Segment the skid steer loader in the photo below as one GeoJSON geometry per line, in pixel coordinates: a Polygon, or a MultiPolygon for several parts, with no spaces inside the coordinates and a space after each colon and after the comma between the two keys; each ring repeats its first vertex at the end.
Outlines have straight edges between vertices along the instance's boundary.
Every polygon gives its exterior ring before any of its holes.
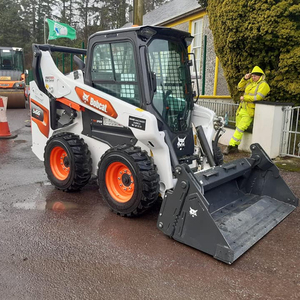
{"type": "Polygon", "coordinates": [[[44,161],[45,169],[51,183],[58,189],[69,192],[78,190],[87,184],[92,175],[98,177],[99,190],[103,198],[114,212],[122,216],[138,216],[148,209],[161,197],[162,202],[157,225],[162,232],[178,241],[205,252],[228,264],[233,262],[295,209],[299,202],[280,176],[277,168],[258,144],[251,145],[252,156],[225,164],[217,142],[223,130],[223,120],[212,111],[194,103],[193,85],[190,74],[191,61],[187,49],[193,39],[189,33],[169,28],[142,26],[110,31],[97,32],[90,37],[87,50],[48,45],[33,45],[33,71],[35,80],[30,83],[31,96],[32,150],[40,160],[44,161]],[[79,68],[66,75],[62,74],[54,63],[51,54],[56,51],[72,53],[79,68]]]}

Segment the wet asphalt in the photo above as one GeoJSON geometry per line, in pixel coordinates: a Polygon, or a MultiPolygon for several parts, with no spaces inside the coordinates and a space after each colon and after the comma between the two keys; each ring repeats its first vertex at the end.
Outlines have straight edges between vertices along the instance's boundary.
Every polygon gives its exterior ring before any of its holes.
{"type": "MultiPolygon", "coordinates": [[[[31,151],[31,129],[25,125],[29,123],[29,109],[13,109],[7,111],[9,126],[12,133],[18,133],[18,138],[0,141],[0,299],[6,300],[73,299],[173,299],[300,299],[300,213],[298,208],[282,222],[234,263],[230,266],[218,261],[203,253],[181,244],[167,237],[156,228],[158,206],[144,216],[133,219],[119,217],[111,212],[100,197],[96,180],[91,181],[80,193],[64,193],[53,188],[47,179],[42,162],[37,159],[31,151]]],[[[283,171],[282,175],[297,197],[300,197],[300,173],[283,171]]]]}

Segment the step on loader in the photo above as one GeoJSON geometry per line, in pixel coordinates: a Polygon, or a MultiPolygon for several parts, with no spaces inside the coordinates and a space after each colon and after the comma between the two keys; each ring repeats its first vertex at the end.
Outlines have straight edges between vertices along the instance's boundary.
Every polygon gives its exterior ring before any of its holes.
{"type": "Polygon", "coordinates": [[[190,70],[196,59],[186,51],[193,40],[189,33],[169,28],[142,26],[95,33],[90,37],[87,50],[51,45],[33,45],[33,66],[34,80],[30,84],[32,135],[32,150],[40,160],[44,160],[45,170],[50,181],[56,188],[66,192],[78,191],[89,182],[92,175],[97,176],[100,194],[112,211],[122,216],[132,217],[140,215],[149,209],[157,200],[163,198],[157,225],[162,232],[176,240],[207,253],[228,264],[233,262],[295,209],[299,202],[281,177],[276,167],[258,143],[251,146],[252,156],[225,164],[218,143],[219,138],[223,132],[223,118],[216,116],[214,112],[195,103],[193,85],[197,86],[198,80],[192,82],[190,70]],[[52,56],[55,52],[70,53],[73,57],[78,69],[64,75],[56,66],[52,56]]]}

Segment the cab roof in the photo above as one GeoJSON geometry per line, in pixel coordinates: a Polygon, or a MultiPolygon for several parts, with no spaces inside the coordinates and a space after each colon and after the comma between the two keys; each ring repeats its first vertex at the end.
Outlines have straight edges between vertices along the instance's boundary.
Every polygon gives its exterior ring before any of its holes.
{"type": "Polygon", "coordinates": [[[151,30],[156,33],[154,34],[170,35],[174,37],[183,38],[189,37],[191,36],[189,32],[182,31],[177,29],[165,27],[155,26],[144,25],[142,26],[135,26],[117,29],[111,30],[99,31],[90,36],[89,40],[90,39],[96,36],[110,35],[123,33],[130,32],[142,32],[147,29],[151,30]]]}

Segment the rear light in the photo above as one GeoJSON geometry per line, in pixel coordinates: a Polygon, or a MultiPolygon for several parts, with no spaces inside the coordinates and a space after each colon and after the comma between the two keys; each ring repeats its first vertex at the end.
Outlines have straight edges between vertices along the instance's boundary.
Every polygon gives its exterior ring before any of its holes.
{"type": "Polygon", "coordinates": [[[25,83],[23,82],[16,82],[15,84],[14,82],[13,88],[21,89],[25,88],[25,83]]]}

